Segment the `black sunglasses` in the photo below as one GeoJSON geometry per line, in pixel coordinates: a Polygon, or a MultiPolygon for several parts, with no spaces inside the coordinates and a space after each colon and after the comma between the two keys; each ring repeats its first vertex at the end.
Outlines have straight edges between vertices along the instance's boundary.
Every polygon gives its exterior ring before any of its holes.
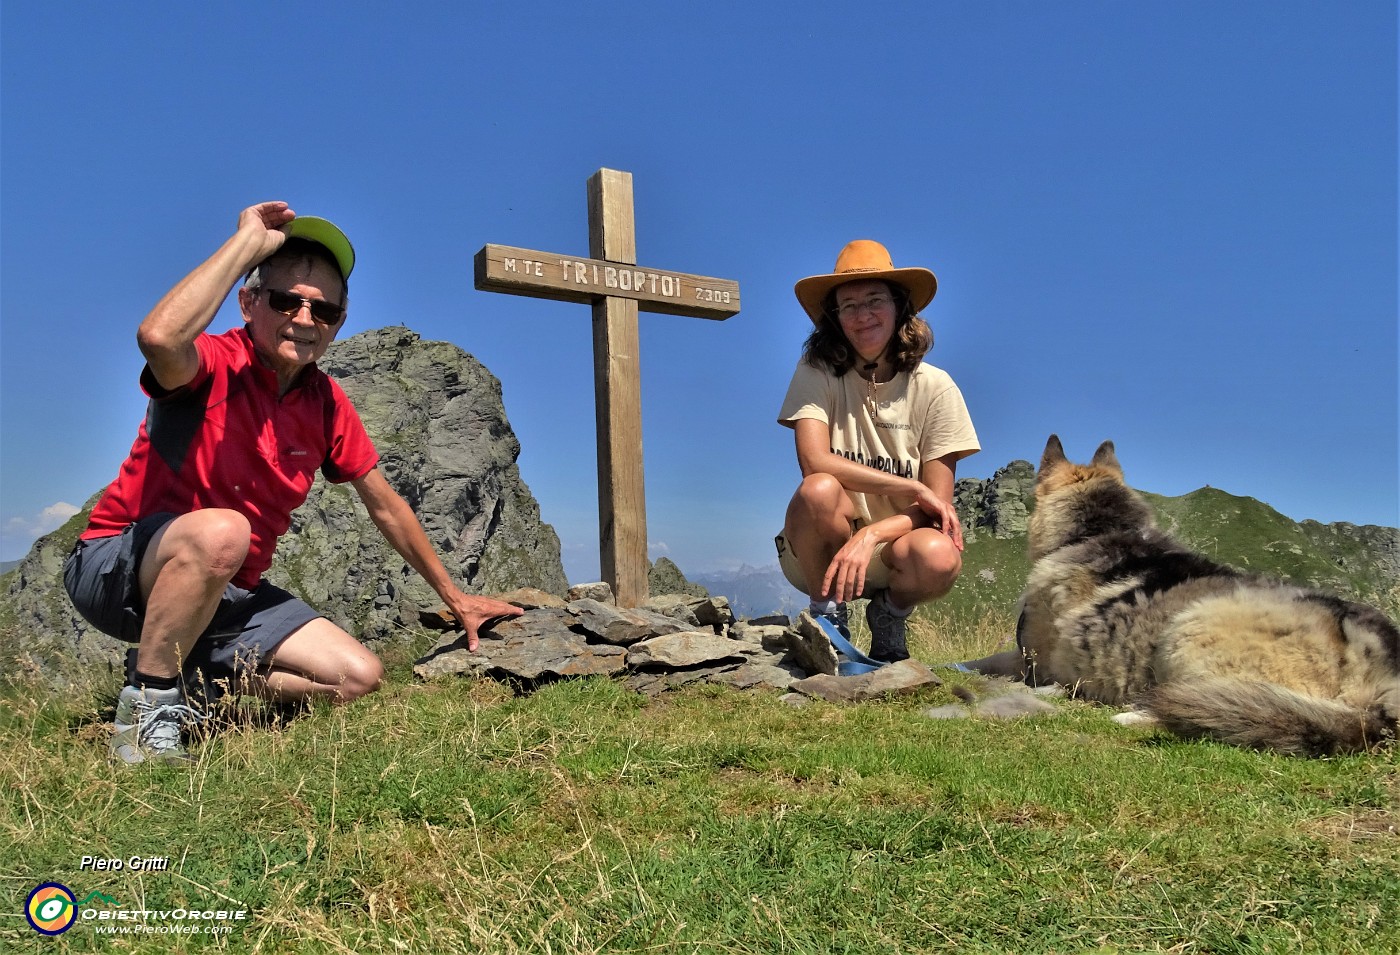
{"type": "Polygon", "coordinates": [[[266,288],[268,305],[275,311],[288,316],[293,316],[299,313],[303,305],[309,307],[312,319],[324,325],[336,325],[344,316],[346,310],[343,306],[323,300],[307,299],[288,291],[266,288]]]}

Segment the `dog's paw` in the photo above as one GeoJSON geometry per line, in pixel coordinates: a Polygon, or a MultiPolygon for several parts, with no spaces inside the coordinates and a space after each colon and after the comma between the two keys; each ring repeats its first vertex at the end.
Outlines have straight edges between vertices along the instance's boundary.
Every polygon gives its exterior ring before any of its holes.
{"type": "Polygon", "coordinates": [[[1130,709],[1114,715],[1111,720],[1120,726],[1156,726],[1159,721],[1149,713],[1141,710],[1130,709]]]}

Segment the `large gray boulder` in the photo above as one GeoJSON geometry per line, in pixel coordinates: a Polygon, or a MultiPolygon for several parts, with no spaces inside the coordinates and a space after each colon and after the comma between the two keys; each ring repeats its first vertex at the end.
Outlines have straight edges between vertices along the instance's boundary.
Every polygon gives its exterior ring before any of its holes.
{"type": "MultiPolygon", "coordinates": [[[[560,596],[567,590],[556,532],[541,521],[538,506],[515,465],[521,449],[504,412],[499,381],[469,354],[447,342],[427,342],[405,327],[391,327],[362,333],[332,346],[320,364],[340,384],[355,405],[379,451],[385,476],[416,512],[453,578],[469,592],[490,593],[530,586],[560,596]]],[[[378,638],[401,626],[416,626],[418,608],[441,604],[433,590],[386,544],[351,487],[318,481],[280,545],[268,579],[297,593],[351,632],[378,638]]]]}
{"type": "MultiPolygon", "coordinates": [[[[424,341],[404,327],[368,331],[331,345],[320,364],[350,395],[380,453],[386,477],[415,510],[453,578],[469,593],[494,593],[526,586],[560,596],[567,590],[557,534],[540,519],[539,508],[516,468],[519,445],[505,414],[499,381],[470,355],[450,343],[424,341]]],[[[438,597],[381,537],[349,485],[330,485],[318,478],[304,506],[294,513],[291,527],[280,543],[268,579],[296,593],[341,626],[371,643],[417,627],[419,609],[441,605],[438,597]]],[[[62,587],[61,564],[85,524],[96,495],[66,526],[37,541],[20,566],[0,580],[0,661],[36,671],[56,686],[119,672],[125,645],[92,630],[74,611],[62,587]]]]}

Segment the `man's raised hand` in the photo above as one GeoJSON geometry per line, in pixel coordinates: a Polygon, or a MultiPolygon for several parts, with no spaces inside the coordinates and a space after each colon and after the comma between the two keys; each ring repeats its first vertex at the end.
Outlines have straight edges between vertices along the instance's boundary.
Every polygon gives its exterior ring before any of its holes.
{"type": "Polygon", "coordinates": [[[258,203],[242,211],[239,216],[238,231],[256,239],[259,244],[259,251],[254,261],[260,261],[281,247],[287,236],[279,230],[295,218],[295,212],[289,208],[287,202],[277,201],[258,203]]]}

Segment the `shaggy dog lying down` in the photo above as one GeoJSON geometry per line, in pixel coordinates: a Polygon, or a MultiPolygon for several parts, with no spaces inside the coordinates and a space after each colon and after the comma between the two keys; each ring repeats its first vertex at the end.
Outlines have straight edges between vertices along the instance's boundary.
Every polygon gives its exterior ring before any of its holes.
{"type": "Polygon", "coordinates": [[[1395,738],[1400,727],[1400,630],[1376,608],[1239,571],[1192,552],[1157,527],[1147,502],[1126,485],[1111,442],[1103,443],[1088,466],[1068,462],[1058,437],[1050,436],[1040,465],[1028,535],[1031,566],[1017,629],[1017,648],[964,665],[984,673],[1015,676],[1032,685],[1063,684],[1078,696],[1114,705],[1135,705],[1174,734],[1293,754],[1313,756],[1364,751],[1395,738]]]}

